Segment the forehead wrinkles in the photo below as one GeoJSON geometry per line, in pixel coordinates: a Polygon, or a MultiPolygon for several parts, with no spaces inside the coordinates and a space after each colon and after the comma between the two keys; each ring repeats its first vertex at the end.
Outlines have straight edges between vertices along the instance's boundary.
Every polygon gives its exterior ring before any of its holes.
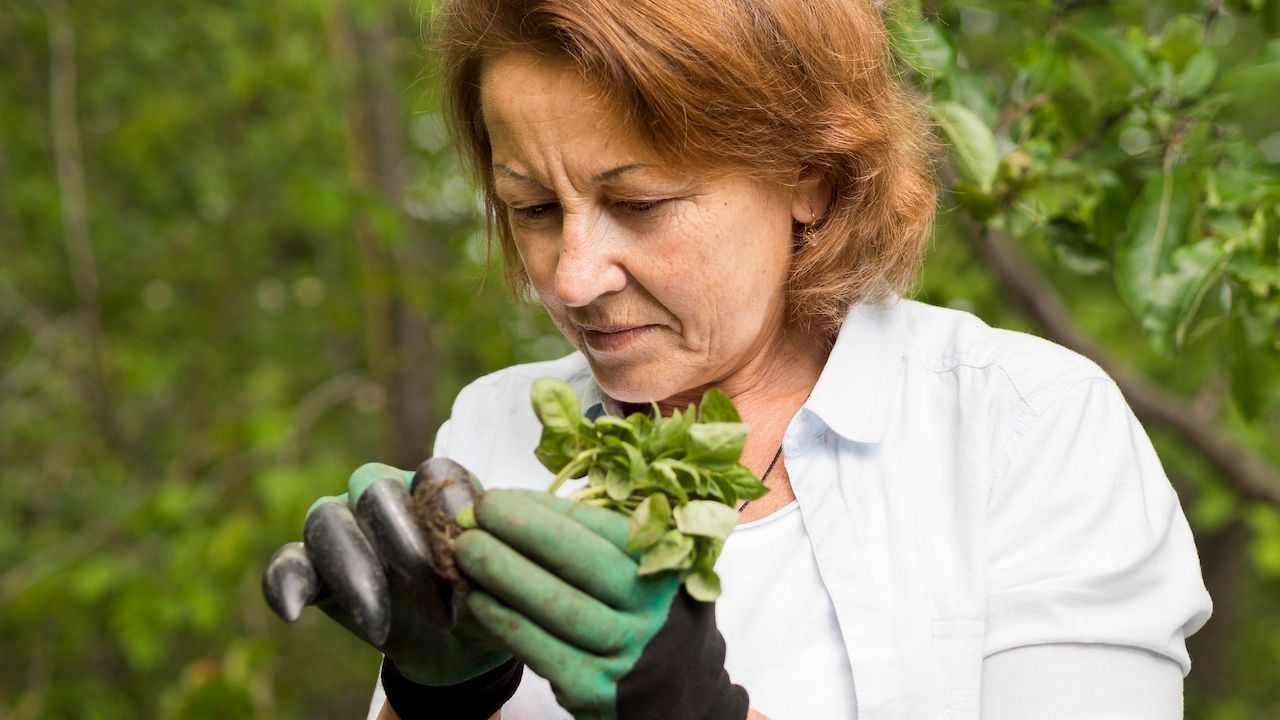
{"type": "Polygon", "coordinates": [[[611,168],[654,160],[656,155],[628,125],[625,116],[609,103],[605,94],[580,77],[572,66],[544,58],[504,55],[487,63],[481,75],[481,114],[492,149],[491,161],[544,183],[551,180],[583,190],[587,184],[611,168]]]}

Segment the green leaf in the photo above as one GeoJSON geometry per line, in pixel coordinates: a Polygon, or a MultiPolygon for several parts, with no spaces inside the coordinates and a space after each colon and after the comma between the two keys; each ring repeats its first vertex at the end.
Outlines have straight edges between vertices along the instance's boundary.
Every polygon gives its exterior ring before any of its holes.
{"type": "Polygon", "coordinates": [[[754,473],[744,466],[739,464],[724,471],[721,476],[734,486],[739,496],[745,499],[755,500],[767,494],[769,490],[754,473]]]}
{"type": "Polygon", "coordinates": [[[603,437],[612,437],[639,444],[639,438],[635,426],[629,421],[609,415],[602,415],[594,420],[594,427],[598,436],[603,437]]]}
{"type": "Polygon", "coordinates": [[[967,70],[957,69],[946,79],[947,99],[975,113],[987,127],[993,127],[998,117],[997,98],[989,80],[982,74],[967,70]]]}
{"type": "Polygon", "coordinates": [[[1248,305],[1242,305],[1243,312],[1234,312],[1228,327],[1230,383],[1231,396],[1241,415],[1250,420],[1258,418],[1266,408],[1266,393],[1268,385],[1280,374],[1280,367],[1275,350],[1269,346],[1275,335],[1274,330],[1268,328],[1266,320],[1251,313],[1248,305]]]}
{"type": "Polygon", "coordinates": [[[1126,38],[1106,30],[1090,27],[1071,26],[1065,29],[1064,35],[1073,39],[1095,54],[1114,70],[1125,73],[1131,81],[1142,84],[1149,82],[1152,67],[1143,52],[1129,43],[1126,38]]]}
{"type": "Polygon", "coordinates": [[[747,437],[747,425],[740,423],[719,422],[715,423],[695,424],[689,428],[686,447],[689,459],[695,459],[704,463],[728,463],[737,462],[741,455],[747,437]]]}
{"type": "Polygon", "coordinates": [[[932,106],[935,120],[951,144],[953,163],[960,177],[973,182],[984,192],[990,191],[997,175],[999,160],[995,139],[991,130],[974,112],[953,102],[943,101],[932,106]]]}
{"type": "Polygon", "coordinates": [[[553,473],[557,473],[575,457],[577,453],[576,440],[572,437],[548,431],[544,428],[542,439],[534,452],[536,458],[545,467],[553,473]]]}
{"type": "Polygon", "coordinates": [[[709,490],[710,494],[720,501],[728,505],[736,508],[738,501],[738,493],[731,483],[720,473],[713,472],[706,475],[711,482],[709,490]]]}
{"type": "Polygon", "coordinates": [[[1155,279],[1166,268],[1173,249],[1184,243],[1193,211],[1193,200],[1184,180],[1175,172],[1167,172],[1148,180],[1131,213],[1128,231],[1115,250],[1115,278],[1117,288],[1121,296],[1135,314],[1142,317],[1153,296],[1155,279]]]}
{"type": "Polygon", "coordinates": [[[678,410],[670,417],[659,419],[655,425],[655,430],[649,437],[645,449],[652,456],[658,456],[669,450],[680,448],[684,445],[685,428],[683,415],[678,410]]]}
{"type": "Polygon", "coordinates": [[[698,411],[698,421],[705,423],[715,423],[719,422],[734,423],[740,423],[741,419],[728,395],[718,388],[711,388],[704,393],[698,411]]]}
{"type": "Polygon", "coordinates": [[[1176,71],[1181,71],[1200,50],[1203,45],[1204,24],[1200,19],[1184,15],[1180,15],[1172,18],[1167,22],[1161,36],[1158,47],[1161,58],[1170,63],[1176,71]]]}
{"type": "Polygon", "coordinates": [[[632,492],[634,483],[631,475],[616,467],[611,467],[606,474],[604,483],[606,488],[607,495],[612,499],[616,501],[625,500],[632,492]]]}
{"type": "Polygon", "coordinates": [[[1280,84],[1280,60],[1242,66],[1236,66],[1224,72],[1219,87],[1240,96],[1234,99],[1234,103],[1241,104],[1243,100],[1252,100],[1255,93],[1273,93],[1280,84]]]}
{"type": "Polygon", "coordinates": [[[720,596],[721,588],[719,577],[711,567],[700,567],[685,578],[685,588],[694,599],[703,602],[713,602],[720,596]]]}
{"type": "Polygon", "coordinates": [[[571,387],[562,381],[551,378],[539,378],[533,385],[531,394],[534,411],[546,431],[562,434],[576,433],[583,420],[579,402],[571,387]]]}
{"type": "Polygon", "coordinates": [[[625,450],[629,472],[629,477],[632,482],[639,482],[644,478],[648,471],[648,466],[640,449],[629,443],[624,442],[620,445],[625,450]]]}
{"type": "Polygon", "coordinates": [[[654,493],[645,498],[637,507],[630,519],[626,552],[633,553],[648,549],[661,539],[670,528],[672,521],[672,514],[667,496],[661,493],[654,493]]]}
{"type": "Polygon", "coordinates": [[[670,530],[661,536],[657,543],[644,552],[639,563],[637,574],[642,576],[656,573],[665,570],[683,569],[691,563],[693,555],[694,544],[693,539],[676,530],[670,530]]]}
{"type": "Polygon", "coordinates": [[[597,462],[591,466],[588,472],[588,486],[592,487],[605,486],[611,466],[607,465],[602,462],[597,462]]]}
{"type": "Polygon", "coordinates": [[[660,459],[650,465],[650,477],[654,480],[656,485],[682,503],[688,501],[688,494],[681,485],[673,468],[669,466],[670,459],[660,459]]]}
{"type": "Polygon", "coordinates": [[[1075,219],[1063,217],[1056,217],[1051,219],[1046,228],[1046,238],[1063,266],[1079,274],[1088,275],[1100,272],[1108,266],[1108,260],[1104,251],[1094,242],[1087,226],[1075,219]]]}
{"type": "Polygon", "coordinates": [[[705,500],[694,500],[684,505],[676,507],[673,513],[678,530],[688,535],[725,539],[730,535],[738,522],[739,516],[735,509],[717,501],[705,500]]]}
{"type": "Polygon", "coordinates": [[[1131,189],[1114,171],[1104,168],[1090,168],[1085,192],[1090,200],[1089,209],[1086,213],[1094,236],[1101,248],[1112,248],[1117,247],[1128,226],[1128,218],[1134,203],[1136,189],[1131,189]]]}
{"type": "Polygon", "coordinates": [[[633,428],[638,438],[642,441],[650,435],[654,429],[654,424],[653,419],[648,415],[641,413],[633,413],[626,418],[627,423],[633,428]]]}
{"type": "Polygon", "coordinates": [[[890,23],[889,28],[900,57],[918,73],[931,79],[942,79],[952,71],[955,63],[955,52],[937,27],[919,17],[903,19],[890,23]]]}
{"type": "Polygon", "coordinates": [[[1177,248],[1172,257],[1173,270],[1157,278],[1151,297],[1151,301],[1143,320],[1143,325],[1156,350],[1167,355],[1180,349],[1186,339],[1187,331],[1209,288],[1221,276],[1227,257],[1214,240],[1204,240],[1197,243],[1177,248]]]}
{"type": "Polygon", "coordinates": [[[1175,83],[1178,95],[1183,98],[1194,99],[1210,88],[1215,78],[1217,70],[1217,61],[1213,51],[1205,47],[1192,57],[1183,70],[1178,76],[1175,83]]]}

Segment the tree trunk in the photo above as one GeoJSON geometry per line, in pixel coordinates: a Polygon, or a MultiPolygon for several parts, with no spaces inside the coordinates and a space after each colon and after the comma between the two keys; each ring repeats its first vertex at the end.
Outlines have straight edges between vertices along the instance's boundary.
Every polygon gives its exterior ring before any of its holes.
{"type": "Polygon", "coordinates": [[[368,213],[360,214],[353,229],[357,244],[363,282],[366,349],[370,372],[384,400],[379,430],[379,450],[383,460],[401,467],[414,468],[428,456],[434,430],[434,403],[436,354],[430,340],[431,318],[406,304],[404,289],[412,282],[423,282],[425,273],[442,266],[422,224],[402,211],[403,184],[398,169],[409,153],[405,130],[406,120],[400,101],[401,86],[394,27],[411,20],[393,5],[367,27],[354,23],[346,3],[339,0],[330,9],[330,50],[336,67],[350,74],[344,101],[348,164],[354,189],[363,196],[374,197],[396,213],[401,238],[384,238],[368,213]]]}
{"type": "Polygon", "coordinates": [[[1214,603],[1213,615],[1207,624],[1187,641],[1188,651],[1193,661],[1193,670],[1188,677],[1188,682],[1202,697],[1212,699],[1224,698],[1234,685],[1232,678],[1233,669],[1238,662],[1236,658],[1235,636],[1241,609],[1240,600],[1250,567],[1247,549],[1250,533],[1242,521],[1236,520],[1212,534],[1199,537],[1198,547],[1205,583],[1214,603]]]}

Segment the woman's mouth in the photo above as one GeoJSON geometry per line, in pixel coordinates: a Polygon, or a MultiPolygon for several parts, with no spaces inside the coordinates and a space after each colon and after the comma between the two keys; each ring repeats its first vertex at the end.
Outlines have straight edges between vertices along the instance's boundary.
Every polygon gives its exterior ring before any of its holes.
{"type": "Polygon", "coordinates": [[[608,353],[619,352],[633,346],[650,332],[657,329],[658,325],[635,325],[597,326],[585,325],[579,325],[585,343],[594,351],[598,353],[608,353]]]}

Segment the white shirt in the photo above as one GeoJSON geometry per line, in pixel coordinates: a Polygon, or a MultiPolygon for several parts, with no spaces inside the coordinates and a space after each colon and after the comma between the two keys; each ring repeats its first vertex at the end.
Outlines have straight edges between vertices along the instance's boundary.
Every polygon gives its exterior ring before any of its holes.
{"type": "Polygon", "coordinates": [[[853,718],[857,716],[852,669],[831,599],[824,583],[796,501],[762,518],[738,526],[726,542],[715,568],[724,580],[716,609],[718,627],[726,640],[726,668],[733,681],[749,689],[750,706],[773,720],[792,718],[853,718]]]}
{"type": "MultiPolygon", "coordinates": [[[[1191,670],[1184,639],[1205,624],[1211,610],[1189,526],[1148,439],[1112,381],[1092,361],[1033,336],[990,328],[966,313],[900,300],[852,308],[813,392],[789,425],[783,441],[785,462],[816,568],[847,658],[858,719],[979,718],[979,703],[1026,701],[1037,717],[1059,717],[1033,701],[1044,680],[1035,670],[1016,673],[1009,658],[1035,659],[1034,646],[1053,646],[1063,667],[1126,667],[1131,674],[1095,673],[1094,683],[1113,682],[1088,702],[1133,695],[1133,673],[1146,670],[1153,686],[1173,662],[1184,676],[1191,670]],[[1079,661],[1082,648],[1097,650],[1079,661]]],[[[489,487],[547,488],[552,476],[532,456],[541,430],[529,402],[530,385],[541,376],[569,381],[587,405],[603,400],[583,356],[576,353],[559,360],[507,368],[464,387],[437,438],[436,451],[463,463],[489,487]]],[[[528,676],[503,719],[520,720],[522,698],[551,691],[528,676]]],[[[726,592],[752,566],[721,573],[726,592]]],[[[729,648],[741,632],[721,624],[729,648]]],[[[1173,717],[1148,708],[1146,714],[1099,717],[1173,717]]]]}

